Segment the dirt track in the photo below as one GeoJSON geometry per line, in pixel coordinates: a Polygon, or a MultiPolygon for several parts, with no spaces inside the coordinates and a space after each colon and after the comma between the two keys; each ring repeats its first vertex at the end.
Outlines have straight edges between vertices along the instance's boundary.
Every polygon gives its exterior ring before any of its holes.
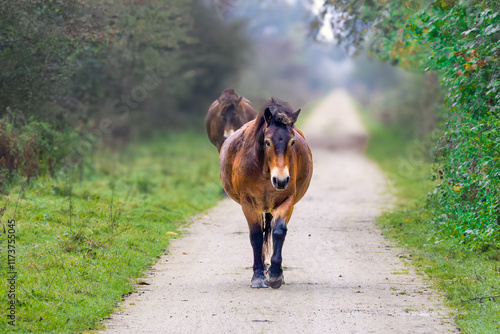
{"type": "MultiPolygon", "coordinates": [[[[439,298],[426,282],[401,260],[402,253],[383,238],[374,223],[376,217],[388,202],[384,177],[376,165],[354,150],[328,150],[317,145],[312,147],[314,160],[314,174],[308,194],[295,207],[283,250],[283,263],[286,284],[277,289],[250,289],[252,254],[246,222],[239,205],[229,199],[221,201],[218,206],[193,219],[184,236],[172,242],[169,248],[169,254],[162,257],[145,281],[151,284],[138,286],[139,293],[132,294],[124,303],[124,311],[115,313],[106,324],[108,333],[446,333],[454,332],[446,311],[439,303],[439,298]]],[[[347,95],[342,92],[334,92],[326,99],[309,118],[304,130],[306,137],[315,143],[321,142],[320,137],[341,135],[343,139],[353,133],[358,142],[363,130],[347,95]],[[342,129],[336,134],[330,130],[334,128],[342,129]]]]}

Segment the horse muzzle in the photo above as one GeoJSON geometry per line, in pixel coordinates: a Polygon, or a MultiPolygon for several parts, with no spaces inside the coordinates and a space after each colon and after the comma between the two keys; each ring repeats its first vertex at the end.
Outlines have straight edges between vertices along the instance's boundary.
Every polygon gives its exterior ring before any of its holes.
{"type": "Polygon", "coordinates": [[[278,167],[274,167],[271,172],[271,182],[273,186],[276,190],[285,190],[287,187],[289,183],[290,179],[288,167],[286,166],[285,168],[280,170],[278,167]]]}
{"type": "Polygon", "coordinates": [[[290,178],[291,177],[287,176],[286,177],[281,179],[275,176],[271,178],[271,179],[273,187],[277,190],[285,190],[289,184],[290,178]]]}
{"type": "Polygon", "coordinates": [[[230,135],[234,134],[235,131],[232,129],[228,130],[225,130],[223,135],[226,140],[230,135]]]}

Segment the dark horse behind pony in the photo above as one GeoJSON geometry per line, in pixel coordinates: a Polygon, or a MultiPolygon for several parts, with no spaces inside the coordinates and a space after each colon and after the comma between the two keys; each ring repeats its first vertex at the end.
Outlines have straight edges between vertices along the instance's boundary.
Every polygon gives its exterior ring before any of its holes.
{"type": "Polygon", "coordinates": [[[238,96],[233,89],[227,89],[222,92],[220,97],[212,103],[207,114],[205,124],[208,137],[211,142],[218,150],[220,152],[221,147],[226,138],[232,134],[243,125],[255,118],[256,113],[250,101],[243,97],[238,96]]]}
{"type": "Polygon", "coordinates": [[[304,136],[294,125],[301,110],[294,111],[288,103],[271,99],[261,110],[254,120],[246,124],[226,139],[220,150],[220,175],[224,189],[231,198],[241,205],[249,227],[250,239],[254,254],[253,275],[251,282],[252,288],[264,288],[268,286],[279,288],[284,282],[282,266],[282,248],[287,232],[287,225],[291,217],[294,206],[305,194],[309,186],[313,171],[312,154],[304,136]],[[265,256],[270,247],[269,239],[272,233],[272,254],[266,278],[265,256]]]}

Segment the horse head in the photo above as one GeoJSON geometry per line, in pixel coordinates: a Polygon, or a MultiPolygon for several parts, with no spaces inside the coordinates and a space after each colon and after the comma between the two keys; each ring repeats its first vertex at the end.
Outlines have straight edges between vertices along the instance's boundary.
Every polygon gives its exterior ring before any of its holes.
{"type": "Polygon", "coordinates": [[[295,136],[294,125],[301,110],[294,111],[288,103],[271,100],[268,104],[263,107],[263,117],[265,121],[265,125],[263,133],[263,141],[265,161],[270,172],[270,179],[273,186],[276,190],[283,190],[287,188],[290,181],[290,172],[293,167],[293,159],[291,159],[292,154],[296,141],[295,136]]]}

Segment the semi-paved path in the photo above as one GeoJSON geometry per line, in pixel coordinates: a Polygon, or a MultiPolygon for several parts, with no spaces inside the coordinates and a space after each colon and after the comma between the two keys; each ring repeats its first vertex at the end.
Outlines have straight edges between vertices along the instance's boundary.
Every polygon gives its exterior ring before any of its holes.
{"type": "Polygon", "coordinates": [[[321,103],[309,118],[304,130],[306,137],[313,143],[314,175],[308,193],[295,208],[289,227],[283,251],[286,283],[279,290],[250,288],[252,257],[246,222],[239,205],[229,199],[222,200],[218,206],[193,219],[184,236],[172,242],[168,254],[162,257],[145,281],[151,284],[138,287],[139,292],[128,297],[123,305],[124,310],[113,315],[107,323],[106,333],[348,333],[450,333],[454,329],[435,292],[428,288],[428,283],[400,260],[401,252],[383,238],[374,224],[375,219],[390,199],[384,195],[386,188],[384,177],[376,165],[364,157],[358,150],[330,150],[344,140],[348,146],[358,148],[363,136],[363,129],[347,95],[342,92],[334,92],[321,103]],[[337,137],[333,145],[321,145],[325,138],[337,137]]]}

